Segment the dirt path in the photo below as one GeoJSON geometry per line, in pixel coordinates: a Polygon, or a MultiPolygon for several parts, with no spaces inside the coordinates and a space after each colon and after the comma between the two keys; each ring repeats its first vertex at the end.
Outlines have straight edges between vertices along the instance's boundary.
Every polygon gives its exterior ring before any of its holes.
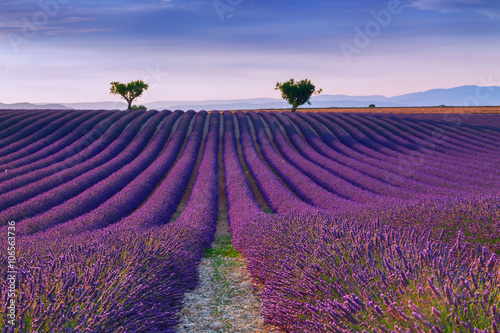
{"type": "Polygon", "coordinates": [[[217,235],[212,248],[203,259],[200,265],[200,283],[198,287],[184,296],[184,308],[182,312],[182,320],[178,328],[178,333],[199,332],[213,333],[218,332],[231,332],[238,333],[243,332],[264,333],[281,331],[264,323],[263,319],[260,313],[262,305],[260,299],[256,293],[249,274],[245,267],[245,260],[230,246],[230,238],[227,232],[229,230],[227,220],[219,222],[217,235]]]}

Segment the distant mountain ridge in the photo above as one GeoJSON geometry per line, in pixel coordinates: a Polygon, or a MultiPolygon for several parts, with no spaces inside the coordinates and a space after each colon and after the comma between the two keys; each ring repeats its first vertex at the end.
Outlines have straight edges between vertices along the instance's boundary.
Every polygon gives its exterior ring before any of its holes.
{"type": "Polygon", "coordinates": [[[21,103],[16,103],[10,104],[0,103],[0,109],[55,109],[53,110],[62,109],[72,109],[72,108],[62,104],[48,103],[50,104],[35,104],[23,102],[21,103]]]}
{"type": "MultiPolygon", "coordinates": [[[[458,87],[445,89],[432,89],[427,91],[411,93],[393,97],[386,97],[381,95],[363,96],[333,95],[320,95],[311,97],[311,104],[303,107],[321,108],[330,107],[366,107],[370,104],[374,104],[378,107],[385,107],[438,106],[442,105],[451,106],[495,106],[500,105],[500,86],[483,87],[472,85],[458,87]]],[[[217,100],[189,101],[159,101],[147,103],[137,102],[144,105],[149,109],[192,110],[227,110],[250,109],[269,109],[290,108],[289,104],[282,99],[274,98],[253,98],[249,99],[217,100]]],[[[0,108],[21,109],[120,109],[126,109],[126,104],[122,102],[115,102],[105,101],[99,102],[65,103],[39,105],[28,103],[4,104],[0,103],[0,108]]]]}

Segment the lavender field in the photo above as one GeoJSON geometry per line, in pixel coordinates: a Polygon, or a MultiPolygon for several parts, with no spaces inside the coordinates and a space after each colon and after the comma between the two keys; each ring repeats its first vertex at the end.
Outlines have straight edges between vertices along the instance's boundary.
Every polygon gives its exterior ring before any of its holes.
{"type": "Polygon", "coordinates": [[[1,332],[174,332],[182,309],[183,295],[198,284],[198,265],[214,240],[217,224],[227,215],[234,248],[241,253],[254,280],[259,287],[265,321],[287,332],[500,332],[500,114],[400,114],[252,111],[221,112],[167,111],[4,111],[0,111],[0,217],[3,284],[1,290],[2,307],[1,332]],[[15,312],[9,294],[15,285],[15,312]],[[6,277],[14,270],[15,280],[6,277]]]}

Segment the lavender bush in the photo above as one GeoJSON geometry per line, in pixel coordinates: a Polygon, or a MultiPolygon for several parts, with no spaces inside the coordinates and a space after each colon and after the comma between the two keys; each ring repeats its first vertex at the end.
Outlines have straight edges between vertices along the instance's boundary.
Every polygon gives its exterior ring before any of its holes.
{"type": "Polygon", "coordinates": [[[379,223],[362,224],[354,222],[347,222],[323,213],[309,214],[294,213],[275,216],[264,223],[257,220],[251,226],[253,243],[246,253],[252,273],[264,283],[263,299],[264,303],[263,313],[267,321],[279,326],[289,332],[449,332],[496,332],[500,326],[499,257],[479,245],[473,255],[468,255],[460,232],[452,247],[432,239],[429,232],[417,233],[409,228],[394,229],[379,223]]]}

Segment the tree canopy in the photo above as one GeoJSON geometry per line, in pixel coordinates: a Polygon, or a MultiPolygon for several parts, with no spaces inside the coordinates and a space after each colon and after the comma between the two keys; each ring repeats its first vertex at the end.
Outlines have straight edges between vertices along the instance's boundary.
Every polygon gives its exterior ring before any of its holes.
{"type": "Polygon", "coordinates": [[[128,110],[132,110],[132,102],[137,98],[141,96],[143,92],[149,88],[149,85],[141,80],[136,80],[138,81],[133,81],[126,84],[118,82],[111,82],[111,94],[118,94],[122,96],[126,100],[128,104],[128,110]]]}
{"type": "Polygon", "coordinates": [[[316,90],[315,85],[312,84],[310,80],[306,79],[296,82],[293,78],[288,81],[282,83],[278,81],[274,90],[280,90],[282,94],[282,98],[288,101],[292,106],[292,112],[296,111],[297,107],[306,103],[311,104],[309,100],[312,95],[316,95],[321,93],[323,89],[316,90]]]}

